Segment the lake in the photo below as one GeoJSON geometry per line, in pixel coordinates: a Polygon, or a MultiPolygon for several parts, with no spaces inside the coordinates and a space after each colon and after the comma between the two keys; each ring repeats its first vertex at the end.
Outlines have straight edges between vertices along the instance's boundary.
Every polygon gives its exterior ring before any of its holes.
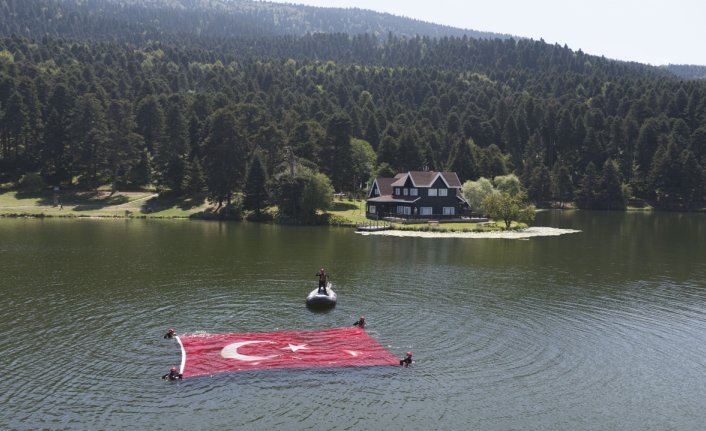
{"type": "Polygon", "coordinates": [[[0,219],[0,370],[0,429],[149,430],[229,429],[256,430],[383,430],[512,430],[702,430],[706,421],[706,214],[551,211],[538,214],[537,225],[581,230],[573,234],[525,240],[403,238],[359,235],[347,228],[277,226],[264,224],[191,221],[23,219],[0,219]],[[389,367],[264,370],[164,382],[159,377],[181,361],[178,343],[161,337],[169,326],[181,333],[261,332],[349,327],[363,313],[369,334],[398,357],[413,350],[415,362],[410,368],[389,367]],[[315,274],[321,265],[329,270],[339,304],[328,313],[312,312],[304,306],[305,295],[316,286],[315,274]]]}

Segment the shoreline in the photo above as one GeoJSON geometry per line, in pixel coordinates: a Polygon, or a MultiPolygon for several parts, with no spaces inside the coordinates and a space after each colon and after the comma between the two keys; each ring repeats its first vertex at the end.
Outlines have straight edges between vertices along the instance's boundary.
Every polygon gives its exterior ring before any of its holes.
{"type": "Polygon", "coordinates": [[[530,227],[525,229],[514,231],[467,232],[439,232],[396,230],[393,229],[389,230],[370,232],[356,232],[366,236],[371,235],[401,237],[432,238],[452,238],[475,239],[527,239],[535,237],[546,237],[557,236],[576,233],[580,233],[583,231],[571,229],[563,229],[547,227],[530,227]]]}

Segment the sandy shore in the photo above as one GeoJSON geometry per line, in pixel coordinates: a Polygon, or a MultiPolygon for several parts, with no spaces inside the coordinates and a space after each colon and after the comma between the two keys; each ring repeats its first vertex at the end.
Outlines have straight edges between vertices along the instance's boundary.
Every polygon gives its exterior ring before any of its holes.
{"type": "Polygon", "coordinates": [[[581,232],[580,230],[564,229],[560,229],[548,227],[531,227],[526,229],[518,231],[473,232],[433,232],[413,231],[391,230],[372,232],[357,232],[363,235],[380,235],[402,237],[442,238],[488,238],[511,239],[525,239],[535,237],[557,236],[561,235],[581,232]]]}

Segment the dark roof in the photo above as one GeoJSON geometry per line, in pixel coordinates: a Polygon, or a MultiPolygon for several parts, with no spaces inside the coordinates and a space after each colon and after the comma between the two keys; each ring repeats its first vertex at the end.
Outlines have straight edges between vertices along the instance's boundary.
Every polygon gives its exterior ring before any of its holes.
{"type": "Polygon", "coordinates": [[[378,186],[378,191],[380,195],[392,195],[393,189],[392,184],[397,178],[391,178],[379,177],[375,180],[378,186]]]}
{"type": "Polygon", "coordinates": [[[415,187],[430,187],[439,176],[451,188],[460,188],[461,186],[460,180],[455,172],[420,171],[411,171],[405,174],[397,174],[395,177],[395,181],[390,185],[393,187],[398,186],[403,186],[409,176],[415,187]]]}
{"type": "Polygon", "coordinates": [[[404,196],[393,197],[393,187],[402,187],[409,177],[415,187],[430,187],[440,176],[449,188],[456,189],[455,195],[462,201],[466,202],[461,193],[461,184],[459,179],[455,172],[417,171],[411,171],[407,173],[397,173],[394,178],[378,177],[374,180],[378,187],[379,195],[371,198],[369,192],[367,202],[404,203],[413,203],[420,199],[416,196],[404,196]]]}

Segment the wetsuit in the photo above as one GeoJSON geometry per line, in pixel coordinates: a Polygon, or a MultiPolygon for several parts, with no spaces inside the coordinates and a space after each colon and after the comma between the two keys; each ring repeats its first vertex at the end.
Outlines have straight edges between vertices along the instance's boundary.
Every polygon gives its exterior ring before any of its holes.
{"type": "Polygon", "coordinates": [[[170,339],[175,337],[176,336],[176,332],[172,331],[170,331],[166,333],[163,338],[166,339],[170,339]]]}
{"type": "Polygon", "coordinates": [[[323,291],[324,294],[328,295],[326,287],[327,283],[327,275],[325,271],[320,271],[315,274],[319,279],[318,289],[318,293],[320,293],[323,291]]]}
{"type": "Polygon", "coordinates": [[[360,319],[353,324],[355,326],[359,326],[361,329],[365,327],[365,319],[360,319]]]}
{"type": "Polygon", "coordinates": [[[183,375],[177,372],[170,371],[170,372],[166,374],[163,376],[162,377],[163,380],[171,380],[169,381],[175,380],[179,380],[183,379],[183,375]]]}
{"type": "Polygon", "coordinates": [[[405,365],[403,366],[408,367],[412,362],[412,356],[406,356],[404,359],[400,360],[400,366],[405,365]]]}

